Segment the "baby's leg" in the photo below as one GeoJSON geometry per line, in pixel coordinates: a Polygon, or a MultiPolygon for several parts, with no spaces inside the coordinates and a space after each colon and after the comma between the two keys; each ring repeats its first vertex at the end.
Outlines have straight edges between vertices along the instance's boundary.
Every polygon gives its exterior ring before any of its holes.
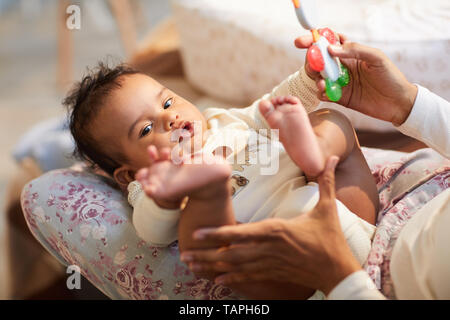
{"type": "Polygon", "coordinates": [[[279,130],[280,140],[291,159],[304,171],[307,176],[317,176],[324,168],[325,163],[323,154],[317,141],[316,136],[310,123],[307,112],[296,97],[288,96],[274,97],[270,102],[263,100],[259,106],[261,113],[264,116],[271,128],[279,130]]]}
{"type": "Polygon", "coordinates": [[[336,169],[336,189],[337,198],[345,204],[351,211],[370,223],[374,224],[379,203],[377,189],[369,168],[362,154],[352,126],[346,117],[337,111],[325,109],[314,112],[308,115],[298,99],[294,97],[278,97],[268,101],[262,101],[259,107],[262,114],[272,128],[279,129],[280,140],[291,158],[304,172],[310,178],[314,178],[323,170],[326,159],[333,155],[340,157],[340,161],[336,169]]]}

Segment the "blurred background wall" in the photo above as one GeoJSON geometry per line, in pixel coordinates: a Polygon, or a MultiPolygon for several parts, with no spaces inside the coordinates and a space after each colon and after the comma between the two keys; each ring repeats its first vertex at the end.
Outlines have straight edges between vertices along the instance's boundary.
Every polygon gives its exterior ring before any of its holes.
{"type": "Polygon", "coordinates": [[[96,0],[70,1],[70,4],[78,4],[81,9],[81,29],[68,31],[62,36],[71,38],[65,50],[69,49],[69,62],[61,69],[68,74],[62,74],[58,68],[61,39],[61,5],[65,0],[0,0],[0,145],[1,149],[0,166],[0,245],[0,298],[6,298],[8,278],[6,270],[7,264],[5,242],[5,206],[7,185],[17,166],[11,155],[14,147],[20,137],[35,124],[43,120],[64,114],[61,102],[71,80],[80,78],[86,67],[95,65],[98,60],[108,57],[115,61],[125,60],[129,56],[124,42],[132,40],[141,41],[150,29],[169,15],[169,3],[165,0],[127,0],[134,15],[135,40],[134,35],[124,38],[120,31],[116,14],[120,9],[120,1],[96,0]],[[114,10],[114,4],[119,6],[114,10]]]}

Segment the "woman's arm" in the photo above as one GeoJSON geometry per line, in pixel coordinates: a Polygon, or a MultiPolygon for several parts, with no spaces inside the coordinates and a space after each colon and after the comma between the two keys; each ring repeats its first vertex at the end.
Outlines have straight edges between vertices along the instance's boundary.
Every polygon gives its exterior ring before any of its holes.
{"type": "Polygon", "coordinates": [[[385,300],[386,298],[376,287],[372,280],[366,272],[362,270],[353,273],[348,276],[334,287],[328,295],[327,298],[329,300],[385,300]]]}
{"type": "Polygon", "coordinates": [[[450,158],[450,103],[442,98],[431,92],[427,89],[417,85],[418,89],[417,96],[411,111],[403,124],[397,127],[399,131],[407,135],[420,140],[440,153],[447,158],[450,158]]]}

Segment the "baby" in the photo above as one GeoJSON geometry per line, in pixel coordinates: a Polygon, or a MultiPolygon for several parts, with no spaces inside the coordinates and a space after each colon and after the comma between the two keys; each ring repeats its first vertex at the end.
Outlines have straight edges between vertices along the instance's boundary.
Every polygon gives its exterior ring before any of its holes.
{"type": "MultiPolygon", "coordinates": [[[[210,108],[202,113],[193,105],[150,77],[124,66],[112,68],[100,64],[97,70],[86,76],[75,87],[63,103],[70,108],[70,128],[76,142],[78,154],[84,159],[92,162],[112,177],[125,193],[128,189],[128,199],[133,208],[133,223],[139,236],[152,245],[166,246],[178,239],[180,250],[214,247],[224,244],[194,240],[191,233],[198,228],[256,221],[270,217],[291,218],[312,209],[318,199],[318,188],[313,179],[323,170],[327,158],[336,154],[340,159],[336,172],[337,206],[343,231],[355,256],[363,264],[369,252],[378,205],[378,195],[373,178],[362,154],[352,126],[343,115],[335,111],[324,109],[306,114],[318,105],[316,84],[307,75],[304,68],[290,76],[277,87],[247,108],[231,109],[210,108]],[[278,170],[270,174],[261,174],[263,166],[276,161],[278,170]],[[252,161],[268,151],[272,150],[265,164],[252,161]],[[185,150],[180,163],[174,163],[181,150],[185,150]],[[274,132],[269,129],[279,129],[280,144],[274,132]],[[251,138],[254,132],[259,139],[251,138]],[[245,161],[236,163],[239,158],[245,161]]],[[[275,298],[309,298],[315,291],[311,289],[282,283],[252,283],[235,289],[250,298],[258,299],[275,298]]],[[[212,278],[210,274],[198,275],[212,278]]]]}

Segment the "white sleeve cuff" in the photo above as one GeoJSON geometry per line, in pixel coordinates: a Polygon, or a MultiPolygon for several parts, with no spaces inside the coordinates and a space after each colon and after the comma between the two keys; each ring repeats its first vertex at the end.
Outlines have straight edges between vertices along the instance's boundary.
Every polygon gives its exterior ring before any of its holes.
{"type": "Polygon", "coordinates": [[[404,134],[417,139],[423,142],[443,155],[448,158],[450,157],[450,132],[449,128],[450,118],[450,103],[442,98],[431,92],[427,89],[416,84],[418,88],[417,96],[409,116],[403,124],[396,128],[404,134]]]}
{"type": "Polygon", "coordinates": [[[375,285],[371,279],[365,271],[361,270],[356,272],[355,272],[348,276],[337,285],[329,294],[327,298],[329,300],[381,300],[386,299],[377,289],[375,285]]]}
{"type": "Polygon", "coordinates": [[[142,193],[137,199],[134,207],[132,220],[138,236],[147,242],[148,244],[161,247],[170,245],[173,242],[178,239],[178,224],[181,212],[179,209],[164,209],[159,207],[153,200],[142,193]]]}
{"type": "Polygon", "coordinates": [[[408,117],[404,123],[397,127],[398,130],[406,135],[414,137],[420,135],[420,129],[423,125],[423,121],[427,116],[427,98],[426,100],[427,93],[427,89],[420,86],[421,85],[416,85],[418,89],[417,95],[414,104],[408,117]]]}
{"type": "Polygon", "coordinates": [[[150,198],[145,194],[139,182],[134,181],[128,185],[129,194],[128,195],[129,204],[133,206],[133,224],[136,230],[137,235],[151,245],[156,246],[167,246],[178,239],[178,222],[180,217],[181,211],[180,209],[165,209],[160,207],[150,198]]]}

